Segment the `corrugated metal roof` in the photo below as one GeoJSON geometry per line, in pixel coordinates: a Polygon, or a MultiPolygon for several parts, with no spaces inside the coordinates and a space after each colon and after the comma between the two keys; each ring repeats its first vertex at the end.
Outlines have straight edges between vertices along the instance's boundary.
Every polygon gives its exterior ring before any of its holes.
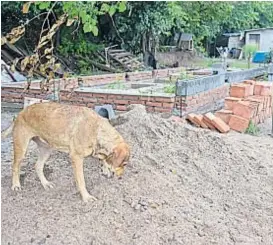
{"type": "Polygon", "coordinates": [[[267,27],[269,28],[264,28],[250,29],[243,31],[245,32],[258,31],[268,30],[272,29],[273,31],[273,27],[267,27]]]}
{"type": "Polygon", "coordinates": [[[181,38],[182,41],[188,41],[192,40],[193,34],[186,33],[182,33],[181,38]]]}
{"type": "Polygon", "coordinates": [[[232,36],[239,36],[242,34],[240,33],[224,33],[223,36],[231,37],[232,36]]]}

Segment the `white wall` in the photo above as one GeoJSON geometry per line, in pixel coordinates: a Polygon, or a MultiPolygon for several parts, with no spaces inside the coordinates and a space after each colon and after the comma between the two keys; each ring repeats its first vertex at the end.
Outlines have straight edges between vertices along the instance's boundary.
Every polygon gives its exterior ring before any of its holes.
{"type": "Polygon", "coordinates": [[[260,34],[260,46],[259,51],[269,51],[271,47],[273,50],[273,29],[268,29],[266,30],[260,30],[247,32],[246,35],[245,43],[248,44],[249,44],[249,34],[260,34]]]}
{"type": "Polygon", "coordinates": [[[228,44],[228,48],[230,49],[235,48],[239,48],[240,46],[240,36],[231,36],[230,38],[229,36],[228,44]]]}

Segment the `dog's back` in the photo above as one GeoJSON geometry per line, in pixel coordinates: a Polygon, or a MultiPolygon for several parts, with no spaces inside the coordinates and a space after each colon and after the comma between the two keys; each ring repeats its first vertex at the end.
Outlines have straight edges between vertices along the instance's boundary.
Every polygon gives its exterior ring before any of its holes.
{"type": "Polygon", "coordinates": [[[38,137],[45,141],[53,148],[63,151],[68,152],[76,136],[76,140],[83,139],[84,147],[88,144],[92,145],[95,144],[100,118],[96,113],[88,108],[61,104],[49,102],[31,105],[18,114],[14,124],[14,130],[19,132],[23,130],[26,134],[30,134],[34,137],[38,137]]]}

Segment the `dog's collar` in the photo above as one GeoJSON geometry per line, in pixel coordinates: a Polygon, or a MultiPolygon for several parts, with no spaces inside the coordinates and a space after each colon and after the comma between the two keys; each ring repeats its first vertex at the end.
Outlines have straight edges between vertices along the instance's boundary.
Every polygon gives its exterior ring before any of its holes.
{"type": "Polygon", "coordinates": [[[105,158],[106,161],[110,159],[113,155],[113,153],[112,153],[105,158]]]}

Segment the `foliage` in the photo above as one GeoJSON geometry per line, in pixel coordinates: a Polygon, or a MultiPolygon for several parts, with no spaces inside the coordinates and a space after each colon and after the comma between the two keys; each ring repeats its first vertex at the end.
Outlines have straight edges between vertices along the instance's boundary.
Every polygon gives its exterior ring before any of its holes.
{"type": "Polygon", "coordinates": [[[272,2],[260,2],[262,1],[257,2],[253,1],[254,2],[247,2],[239,1],[237,2],[232,2],[232,10],[225,24],[224,25],[224,29],[228,32],[234,32],[241,31],[247,29],[267,27],[272,27],[273,15],[273,6],[272,2]]]}
{"type": "MultiPolygon", "coordinates": [[[[166,45],[174,38],[175,34],[182,32],[192,33],[194,37],[195,48],[203,52],[209,48],[215,37],[225,32],[235,32],[250,28],[269,27],[273,25],[273,2],[236,2],[176,1],[168,1],[126,2],[122,1],[116,2],[112,1],[60,1],[54,2],[50,1],[36,2],[1,2],[2,20],[2,32],[4,36],[11,33],[7,38],[9,41],[13,40],[17,44],[27,50],[30,55],[37,53],[42,56],[45,50],[53,48],[49,55],[53,55],[57,52],[69,58],[75,54],[89,56],[107,46],[114,44],[138,54],[143,53],[148,50],[153,52],[159,44],[166,45]],[[63,15],[66,20],[49,34],[50,30],[63,15]],[[39,42],[43,45],[41,51],[35,49],[39,42]],[[20,26],[21,29],[13,30],[20,26]]],[[[48,62],[40,59],[38,63],[48,62]]],[[[84,69],[84,65],[78,64],[84,69]]]]}
{"type": "Polygon", "coordinates": [[[257,135],[259,133],[259,129],[251,120],[248,127],[245,132],[245,133],[253,135],[257,135]]]}
{"type": "Polygon", "coordinates": [[[258,49],[258,46],[254,44],[248,44],[244,46],[243,49],[244,54],[247,59],[248,63],[248,68],[250,68],[250,61],[252,57],[258,49]]]}
{"type": "Polygon", "coordinates": [[[113,83],[108,84],[107,87],[109,89],[125,89],[125,85],[124,82],[123,82],[119,80],[113,83]]]}
{"type": "MultiPolygon", "coordinates": [[[[104,15],[107,13],[111,16],[117,11],[122,12],[126,10],[126,6],[124,2],[119,2],[109,5],[105,3],[91,2],[49,2],[30,2],[26,2],[22,5],[16,5],[16,7],[22,7],[23,14],[27,14],[30,10],[31,5],[35,5],[34,9],[45,10],[45,12],[38,15],[14,28],[11,31],[1,38],[1,45],[8,43],[14,44],[25,35],[25,26],[29,25],[29,23],[43,14],[45,14],[45,18],[43,22],[41,31],[39,35],[39,40],[32,54],[21,59],[14,59],[12,66],[11,65],[13,71],[17,67],[22,71],[26,71],[29,78],[33,77],[34,72],[39,72],[46,77],[45,82],[41,82],[41,89],[43,90],[45,85],[47,90],[48,88],[50,80],[54,78],[56,73],[61,67],[60,63],[56,63],[56,59],[53,54],[54,48],[54,42],[53,38],[57,32],[65,22],[68,27],[75,23],[82,24],[82,26],[84,33],[92,32],[94,36],[98,36],[98,29],[97,24],[99,15],[104,15]],[[55,20],[53,23],[49,20],[52,15],[55,20]],[[56,12],[54,12],[57,5],[59,7],[56,12]]],[[[78,52],[88,52],[90,46],[84,41],[79,43],[78,52]]],[[[29,80],[25,89],[30,89],[30,80],[29,80]]]]}
{"type": "Polygon", "coordinates": [[[176,85],[174,84],[166,84],[163,89],[164,93],[171,93],[171,94],[175,93],[176,89],[176,85]]]}
{"type": "Polygon", "coordinates": [[[74,39],[71,39],[71,33],[65,32],[63,29],[61,33],[62,36],[61,45],[59,45],[57,51],[58,49],[59,53],[65,57],[67,57],[74,54],[82,55],[91,54],[94,52],[104,50],[104,45],[102,44],[98,44],[91,42],[86,38],[84,33],[83,32],[79,32],[77,36],[76,35],[74,39]]]}
{"type": "Polygon", "coordinates": [[[194,76],[193,75],[188,73],[185,71],[186,72],[181,72],[179,78],[181,80],[185,80],[192,79],[194,76]]]}

